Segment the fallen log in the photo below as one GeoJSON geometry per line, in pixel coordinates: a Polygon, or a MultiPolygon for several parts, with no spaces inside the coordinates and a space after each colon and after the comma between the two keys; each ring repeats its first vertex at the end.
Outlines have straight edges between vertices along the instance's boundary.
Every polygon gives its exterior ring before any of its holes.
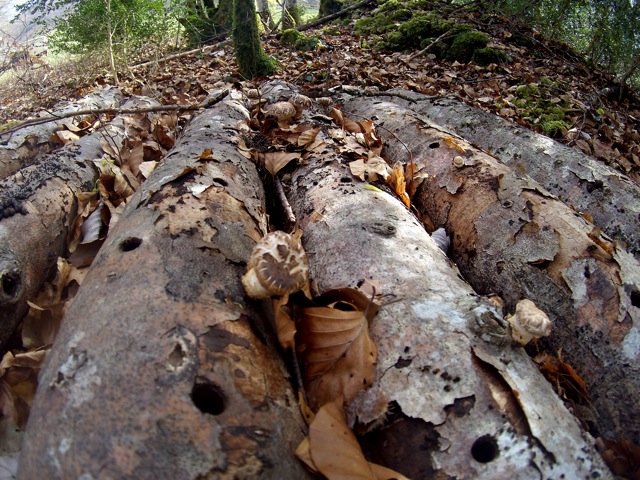
{"type": "MultiPolygon", "coordinates": [[[[21,170],[0,182],[0,348],[29,309],[27,302],[34,297],[55,267],[58,256],[63,253],[69,228],[75,216],[76,194],[81,191],[90,191],[94,188],[99,173],[92,161],[101,158],[103,154],[102,142],[107,137],[111,145],[119,146],[127,135],[127,116],[118,116],[108,125],[90,135],[83,137],[73,144],[43,158],[41,162],[21,170]]],[[[130,106],[154,104],[155,101],[140,97],[129,101],[130,106]]]]}
{"type": "Polygon", "coordinates": [[[640,442],[640,406],[636,400],[640,395],[640,351],[638,340],[640,317],[640,265],[632,255],[602,235],[596,227],[529,178],[517,173],[463,140],[443,132],[417,113],[381,98],[346,100],[345,111],[349,114],[374,118],[386,143],[385,158],[406,163],[411,161],[429,175],[413,199],[419,211],[428,216],[433,228],[444,226],[452,235],[452,257],[464,276],[480,294],[500,294],[511,312],[519,299],[529,298],[548,314],[554,325],[554,334],[540,342],[553,352],[562,351],[562,355],[586,382],[587,390],[598,416],[589,422],[595,434],[617,439],[629,438],[640,442]]]}
{"type": "Polygon", "coordinates": [[[69,121],[69,114],[90,108],[114,108],[120,105],[122,95],[118,88],[108,87],[103,90],[97,91],[67,105],[59,106],[55,111],[41,115],[40,119],[48,121],[45,123],[22,128],[12,133],[4,132],[0,133],[0,180],[5,178],[21,169],[34,163],[39,155],[50,152],[53,148],[51,137],[54,132],[61,129],[65,121],[69,121]]]}
{"type": "Polygon", "coordinates": [[[195,117],[180,140],[133,197],[94,262],[70,308],[43,372],[26,433],[17,477],[138,479],[255,478],[303,479],[308,476],[293,454],[305,427],[297,408],[297,401],[276,357],[251,328],[261,316],[245,302],[240,278],[255,242],[266,233],[263,189],[254,165],[238,152],[233,136],[238,134],[238,123],[246,124],[249,112],[238,102],[228,100],[195,117]]]}
{"type": "Polygon", "coordinates": [[[435,123],[451,130],[472,144],[489,153],[515,171],[526,174],[577,211],[589,214],[596,225],[612,238],[622,242],[627,250],[640,259],[640,186],[625,175],[577,149],[566,146],[545,136],[528,130],[487,112],[475,108],[453,99],[432,97],[405,91],[393,91],[389,94],[401,93],[404,98],[390,97],[392,101],[423,115],[435,123]]]}
{"type": "Polygon", "coordinates": [[[376,382],[348,406],[367,459],[395,470],[411,478],[585,478],[592,474],[604,478],[612,478],[593,446],[593,439],[585,434],[521,347],[513,347],[503,320],[488,301],[476,295],[412,214],[398,200],[385,192],[369,190],[352,176],[344,158],[325,136],[326,146],[320,146],[292,174],[286,186],[291,207],[303,231],[303,242],[309,258],[312,282],[320,293],[333,288],[356,287],[368,282],[376,286],[376,293],[384,300],[381,309],[368,328],[378,350],[376,382]]]}

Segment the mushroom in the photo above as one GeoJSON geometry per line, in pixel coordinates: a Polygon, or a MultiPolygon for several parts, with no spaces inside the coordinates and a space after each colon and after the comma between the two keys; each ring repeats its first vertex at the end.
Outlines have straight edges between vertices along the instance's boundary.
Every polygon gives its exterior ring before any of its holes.
{"type": "Polygon", "coordinates": [[[316,99],[316,102],[324,108],[326,109],[331,106],[332,106],[334,102],[331,98],[327,97],[320,97],[316,99]]]}
{"type": "Polygon", "coordinates": [[[517,303],[514,315],[507,316],[506,320],[511,324],[512,338],[522,345],[526,345],[531,339],[543,337],[549,335],[551,330],[551,322],[546,314],[535,305],[531,300],[523,299],[517,303]]]}
{"type": "Polygon", "coordinates": [[[304,95],[299,94],[295,94],[288,100],[296,109],[296,117],[300,116],[303,110],[310,108],[312,104],[312,102],[310,98],[304,95]]]}
{"type": "Polygon", "coordinates": [[[248,296],[255,299],[264,299],[273,296],[283,296],[302,290],[310,297],[309,286],[309,268],[305,252],[300,241],[301,232],[299,229],[294,235],[280,231],[271,232],[261,239],[255,246],[247,266],[247,271],[242,278],[242,283],[248,296]]]}
{"type": "Polygon", "coordinates": [[[297,111],[295,106],[291,103],[287,101],[288,102],[278,102],[274,104],[270,105],[266,108],[266,113],[270,115],[275,116],[279,122],[285,123],[295,116],[297,111]]]}

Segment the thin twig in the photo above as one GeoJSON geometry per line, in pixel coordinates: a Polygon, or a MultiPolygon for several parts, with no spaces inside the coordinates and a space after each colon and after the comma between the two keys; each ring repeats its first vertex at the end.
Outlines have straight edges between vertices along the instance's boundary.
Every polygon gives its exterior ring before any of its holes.
{"type": "MultiPolygon", "coordinates": [[[[27,126],[38,125],[66,118],[85,115],[112,114],[120,115],[121,114],[128,114],[158,112],[169,111],[191,111],[206,107],[202,104],[182,105],[165,105],[152,107],[134,108],[113,108],[91,109],[80,110],[61,114],[54,114],[50,117],[28,119],[0,133],[0,137],[11,134],[27,126]]],[[[209,96],[205,106],[210,106],[222,100],[228,94],[228,90],[224,90],[217,95],[215,100],[212,104],[209,96]]]]}
{"type": "Polygon", "coordinates": [[[416,58],[417,57],[422,55],[430,49],[440,41],[446,38],[453,36],[453,35],[450,31],[446,31],[434,40],[426,47],[409,57],[408,61],[410,61],[416,58]]]}
{"type": "Polygon", "coordinates": [[[274,180],[278,196],[285,211],[288,221],[294,226],[296,222],[296,218],[291,206],[286,197],[283,187],[282,183],[279,177],[274,176],[274,180]]]}

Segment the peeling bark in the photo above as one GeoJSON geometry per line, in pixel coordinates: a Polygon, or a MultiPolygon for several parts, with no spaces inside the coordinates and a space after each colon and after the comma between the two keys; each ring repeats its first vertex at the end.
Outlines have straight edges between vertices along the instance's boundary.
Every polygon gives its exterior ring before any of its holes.
{"type": "MultiPolygon", "coordinates": [[[[123,115],[115,118],[107,127],[80,139],[74,144],[46,157],[38,164],[23,169],[0,182],[0,347],[6,341],[29,308],[27,302],[35,296],[55,266],[58,256],[64,252],[68,230],[75,215],[76,195],[79,191],[92,191],[98,176],[98,170],[90,161],[102,157],[103,151],[101,146],[102,132],[107,131],[112,141],[120,145],[126,134],[123,115]]],[[[129,102],[131,106],[156,102],[137,97],[129,102]]]]}
{"type": "Polygon", "coordinates": [[[631,438],[638,442],[640,429],[640,364],[639,332],[640,328],[640,266],[633,256],[601,235],[598,229],[528,177],[518,174],[463,140],[443,132],[412,111],[380,99],[351,100],[345,103],[346,113],[374,117],[386,142],[385,158],[405,162],[409,161],[408,147],[416,164],[430,174],[413,199],[420,212],[427,214],[434,227],[443,226],[453,234],[452,255],[464,276],[480,294],[496,293],[503,297],[511,311],[519,299],[529,298],[548,314],[554,325],[552,335],[543,341],[552,351],[562,350],[563,355],[585,380],[598,415],[594,430],[600,435],[615,438],[631,438]]]}
{"type": "MultiPolygon", "coordinates": [[[[21,169],[34,163],[40,154],[47,153],[53,149],[49,138],[54,132],[62,127],[63,122],[71,120],[67,118],[56,121],[24,128],[10,135],[0,135],[0,180],[5,178],[21,169]]],[[[49,115],[53,117],[89,108],[114,108],[119,106],[122,99],[122,93],[116,88],[107,88],[96,92],[66,106],[60,108],[49,115]]]]}
{"type": "Polygon", "coordinates": [[[70,309],[43,373],[30,418],[20,462],[19,478],[179,478],[261,478],[300,479],[308,476],[293,454],[305,427],[298,410],[296,399],[275,355],[255,334],[250,324],[260,317],[245,302],[240,279],[254,243],[266,233],[263,190],[254,165],[238,153],[233,138],[238,122],[246,122],[249,113],[236,101],[227,101],[194,118],[183,137],[133,197],[94,262],[70,309]],[[202,157],[207,148],[214,153],[202,157]]]}
{"type": "Polygon", "coordinates": [[[293,173],[288,188],[291,205],[304,233],[303,242],[308,253],[313,283],[320,292],[333,288],[359,285],[366,280],[378,286],[385,302],[369,328],[378,350],[378,383],[355,399],[349,410],[363,422],[382,425],[361,436],[367,457],[412,478],[585,478],[594,472],[602,478],[612,477],[593,448],[593,440],[585,434],[522,349],[512,346],[502,318],[486,300],[476,295],[416,219],[399,201],[387,193],[368,190],[352,177],[342,158],[329,147],[322,156],[313,156],[293,173]]]}
{"type": "Polygon", "coordinates": [[[393,101],[409,108],[436,123],[452,130],[470,143],[491,154],[515,171],[528,175],[564,202],[578,211],[590,214],[595,222],[607,235],[626,244],[626,248],[640,260],[640,186],[625,175],[576,149],[565,146],[543,135],[532,132],[496,116],[452,99],[438,98],[402,91],[403,97],[416,100],[411,102],[395,97],[393,101]]]}

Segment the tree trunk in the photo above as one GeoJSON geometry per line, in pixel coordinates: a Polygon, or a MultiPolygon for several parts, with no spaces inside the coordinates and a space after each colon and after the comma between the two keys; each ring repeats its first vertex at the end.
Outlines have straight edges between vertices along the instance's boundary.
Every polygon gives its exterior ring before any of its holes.
{"type": "Polygon", "coordinates": [[[437,124],[449,129],[484,151],[488,152],[515,171],[526,174],[577,211],[587,213],[593,218],[594,223],[612,238],[621,241],[640,261],[640,186],[624,175],[576,149],[565,146],[545,136],[532,132],[496,116],[451,99],[430,97],[409,92],[394,91],[414,101],[409,101],[393,96],[387,99],[411,109],[437,124]]]}
{"type": "Polygon", "coordinates": [[[304,426],[294,394],[276,357],[255,333],[251,325],[261,318],[245,301],[240,279],[254,243],[266,233],[263,190],[254,165],[239,153],[230,135],[249,114],[238,102],[231,101],[218,105],[195,118],[176,147],[135,194],[96,259],[72,305],[41,376],[40,387],[35,398],[20,463],[19,478],[149,478],[261,478],[300,479],[309,477],[292,453],[303,435],[304,426]]]}
{"type": "MultiPolygon", "coordinates": [[[[54,146],[50,139],[55,132],[64,128],[64,124],[73,121],[70,117],[24,128],[10,135],[0,134],[1,145],[0,146],[0,179],[3,179],[21,169],[34,163],[40,154],[51,152],[54,146]]],[[[119,106],[122,99],[122,94],[117,88],[109,87],[93,93],[75,102],[65,105],[59,105],[55,111],[47,115],[54,117],[80,110],[92,108],[115,108],[119,106]]]]}
{"type": "Polygon", "coordinates": [[[320,0],[318,15],[319,18],[334,14],[340,11],[344,6],[343,2],[339,0],[320,0]]]}
{"type": "Polygon", "coordinates": [[[256,12],[254,0],[233,0],[233,39],[236,58],[240,72],[245,78],[252,78],[256,76],[263,76],[271,74],[274,68],[271,61],[262,48],[258,29],[256,12]]]}
{"type": "Polygon", "coordinates": [[[300,10],[297,0],[283,0],[282,25],[283,30],[294,28],[301,23],[300,10]]]}
{"type": "Polygon", "coordinates": [[[385,157],[409,163],[409,150],[415,165],[429,175],[415,195],[414,202],[420,212],[429,216],[433,228],[442,226],[453,235],[452,255],[464,276],[480,294],[500,294],[511,311],[519,299],[529,298],[548,314],[554,325],[553,334],[541,343],[554,351],[562,351],[564,357],[586,381],[591,400],[598,414],[594,427],[596,434],[618,439],[631,438],[639,442],[640,422],[640,370],[637,338],[640,325],[638,298],[640,290],[640,264],[633,256],[601,235],[598,229],[526,176],[521,176],[460,138],[456,138],[427,122],[419,115],[394,103],[369,98],[345,102],[345,110],[355,115],[376,118],[386,145],[385,157]]]}
{"type": "Polygon", "coordinates": [[[502,319],[486,299],[477,296],[415,218],[400,201],[386,193],[369,190],[351,175],[339,143],[319,132],[316,141],[325,141],[292,173],[287,187],[291,205],[303,233],[304,246],[309,255],[312,282],[319,293],[335,288],[354,287],[370,282],[384,302],[369,328],[377,350],[377,381],[371,389],[364,391],[347,409],[360,420],[361,441],[367,457],[412,478],[531,478],[538,475],[580,478],[593,472],[611,478],[579,426],[521,347],[511,347],[502,319]]]}
{"type": "MultiPolygon", "coordinates": [[[[90,162],[103,156],[102,140],[107,136],[113,144],[120,146],[127,134],[126,119],[129,115],[122,115],[113,120],[110,125],[80,139],[72,145],[46,157],[40,164],[30,166],[3,180],[0,184],[0,347],[4,344],[29,308],[27,302],[35,297],[50,273],[55,267],[58,256],[63,253],[69,228],[75,216],[76,194],[80,191],[92,191],[98,178],[98,169],[90,162]]],[[[148,106],[156,101],[140,98],[134,98],[127,103],[125,107],[148,106]]]]}
{"type": "Polygon", "coordinates": [[[265,29],[272,30],[275,28],[275,22],[274,22],[270,11],[269,6],[268,0],[258,0],[257,5],[258,3],[258,9],[257,7],[258,14],[262,22],[265,29]]]}

